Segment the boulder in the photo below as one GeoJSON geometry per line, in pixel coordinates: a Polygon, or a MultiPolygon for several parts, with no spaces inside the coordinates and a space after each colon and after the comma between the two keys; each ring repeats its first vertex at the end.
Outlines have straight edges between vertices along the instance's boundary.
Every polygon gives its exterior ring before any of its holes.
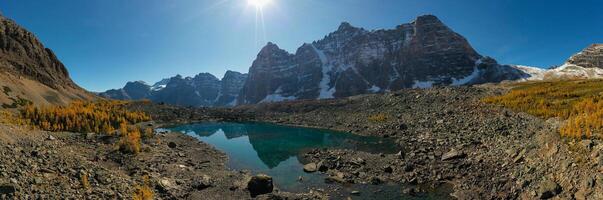
{"type": "Polygon", "coordinates": [[[550,180],[545,180],[547,181],[542,182],[538,190],[538,192],[537,194],[540,199],[548,199],[553,197],[561,193],[562,189],[560,185],[555,182],[550,180]]]}
{"type": "Polygon", "coordinates": [[[12,194],[16,192],[17,191],[17,187],[15,185],[11,184],[1,184],[0,187],[0,195],[5,194],[12,194]]]}
{"type": "Polygon", "coordinates": [[[455,149],[453,149],[448,152],[442,155],[442,156],[441,160],[444,161],[458,159],[467,157],[465,156],[467,155],[463,152],[455,149]]]}
{"type": "Polygon", "coordinates": [[[199,190],[203,190],[212,186],[213,185],[213,181],[212,181],[211,177],[207,176],[208,175],[203,175],[198,179],[194,181],[192,187],[195,189],[199,190]]]}
{"type": "Polygon", "coordinates": [[[324,172],[328,171],[329,167],[324,163],[326,162],[320,161],[317,165],[318,172],[319,171],[324,172]]]}
{"type": "Polygon", "coordinates": [[[267,194],[272,192],[274,187],[273,185],[273,181],[272,177],[269,176],[264,174],[258,174],[260,175],[253,176],[249,181],[247,185],[247,189],[248,189],[251,195],[251,197],[255,197],[262,194],[267,194]]]}
{"type": "Polygon", "coordinates": [[[169,148],[176,148],[177,146],[177,144],[173,142],[169,142],[168,145],[169,148]]]}
{"type": "Polygon", "coordinates": [[[387,166],[385,167],[384,168],[384,172],[389,173],[393,173],[393,167],[391,166],[387,166]]]}
{"type": "Polygon", "coordinates": [[[303,168],[304,172],[313,173],[311,172],[316,172],[318,170],[317,165],[316,163],[311,163],[304,165],[304,167],[303,168]]]}
{"type": "Polygon", "coordinates": [[[159,180],[157,186],[160,192],[164,193],[168,191],[172,188],[173,188],[173,185],[169,179],[164,178],[159,180]]]}

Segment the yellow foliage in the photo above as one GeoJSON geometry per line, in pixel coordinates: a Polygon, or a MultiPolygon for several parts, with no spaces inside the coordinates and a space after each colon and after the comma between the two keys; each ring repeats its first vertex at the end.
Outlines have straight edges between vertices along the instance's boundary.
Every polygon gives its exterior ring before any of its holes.
{"type": "Polygon", "coordinates": [[[379,123],[385,122],[388,118],[386,114],[381,113],[379,114],[372,115],[368,117],[368,120],[372,122],[379,123]]]}
{"type": "Polygon", "coordinates": [[[145,131],[140,131],[144,133],[144,137],[147,138],[152,138],[154,135],[154,130],[152,128],[148,127],[143,130],[145,131]]]}
{"type": "Polygon", "coordinates": [[[111,136],[115,135],[117,129],[120,139],[118,144],[120,151],[135,154],[141,151],[141,130],[138,128],[132,128],[132,124],[135,124],[151,120],[150,116],[142,112],[133,112],[126,109],[127,101],[106,101],[86,102],[76,101],[67,106],[57,106],[40,108],[29,105],[21,111],[21,118],[27,123],[48,131],[64,131],[84,133],[92,132],[99,133],[103,133],[111,136]]]}
{"type": "Polygon", "coordinates": [[[6,110],[0,110],[0,124],[8,124],[19,125],[23,125],[25,124],[25,120],[21,119],[17,114],[6,110]]]}
{"type": "Polygon", "coordinates": [[[85,133],[89,132],[104,133],[112,136],[115,129],[120,129],[125,126],[151,120],[150,116],[146,115],[145,113],[128,111],[124,106],[128,103],[124,101],[109,101],[87,102],[76,101],[67,106],[57,106],[41,108],[30,106],[25,107],[20,114],[22,118],[31,124],[39,127],[44,130],[51,131],[65,131],[85,133]]]}
{"type": "Polygon", "coordinates": [[[88,174],[86,173],[81,173],[80,176],[80,180],[83,188],[87,190],[91,188],[89,181],[88,174]]]}
{"type": "Polygon", "coordinates": [[[129,153],[136,154],[140,152],[141,148],[141,134],[138,128],[134,128],[134,129],[128,131],[121,134],[119,144],[119,150],[125,153],[129,153]]]}
{"type": "Polygon", "coordinates": [[[139,186],[133,196],[133,200],[152,200],[154,196],[154,193],[150,187],[146,186],[139,186]]]}
{"type": "Polygon", "coordinates": [[[547,118],[558,117],[566,120],[559,130],[562,136],[579,138],[584,137],[588,138],[593,137],[597,137],[601,138],[603,135],[603,80],[575,80],[573,81],[558,81],[536,82],[520,83],[508,93],[503,95],[484,98],[482,102],[501,105],[514,110],[524,112],[547,119],[547,118]]]}

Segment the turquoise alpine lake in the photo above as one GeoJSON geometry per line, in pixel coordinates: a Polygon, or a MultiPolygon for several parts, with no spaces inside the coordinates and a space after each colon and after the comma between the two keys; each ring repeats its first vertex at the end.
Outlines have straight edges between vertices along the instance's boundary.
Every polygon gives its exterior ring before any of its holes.
{"type": "Polygon", "coordinates": [[[272,176],[275,186],[282,191],[295,192],[307,192],[313,188],[330,188],[337,187],[341,196],[333,196],[334,198],[347,197],[351,191],[360,191],[362,195],[357,197],[363,199],[442,199],[449,195],[445,192],[433,192],[418,196],[410,197],[405,197],[402,193],[403,186],[398,184],[384,184],[380,185],[360,184],[341,185],[325,183],[326,175],[319,173],[304,173],[303,168],[303,153],[316,148],[341,149],[348,149],[373,153],[394,153],[400,150],[394,141],[386,138],[361,136],[347,133],[326,130],[285,126],[266,123],[211,122],[176,126],[167,128],[167,130],[184,133],[211,145],[229,156],[228,167],[234,170],[248,170],[254,174],[263,173],[272,176]]]}

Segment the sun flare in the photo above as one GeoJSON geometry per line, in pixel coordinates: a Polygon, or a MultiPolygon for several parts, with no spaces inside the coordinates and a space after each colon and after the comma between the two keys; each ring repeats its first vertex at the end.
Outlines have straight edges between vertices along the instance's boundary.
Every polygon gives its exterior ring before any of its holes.
{"type": "Polygon", "coordinates": [[[271,2],[271,0],[248,0],[248,3],[251,5],[255,6],[257,8],[262,8],[271,2]]]}

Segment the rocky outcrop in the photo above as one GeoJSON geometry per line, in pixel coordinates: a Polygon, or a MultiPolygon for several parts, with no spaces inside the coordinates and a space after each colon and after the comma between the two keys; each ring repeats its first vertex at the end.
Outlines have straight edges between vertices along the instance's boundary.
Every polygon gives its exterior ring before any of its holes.
{"type": "Polygon", "coordinates": [[[369,31],[355,27],[347,23],[342,23],[338,29],[321,40],[302,45],[293,55],[281,49],[275,44],[269,43],[261,50],[249,71],[249,77],[238,99],[240,104],[249,104],[299,99],[324,99],[350,96],[360,94],[392,91],[404,88],[423,88],[439,85],[463,85],[519,79],[529,76],[516,68],[500,65],[493,59],[481,56],[471,47],[465,38],[451,30],[436,17],[431,15],[419,16],[414,22],[400,25],[394,29],[369,31]]]}
{"type": "Polygon", "coordinates": [[[571,57],[567,62],[567,64],[571,64],[587,68],[599,68],[603,69],[603,44],[592,44],[592,45],[580,52],[571,57]]]}
{"type": "Polygon", "coordinates": [[[53,51],[47,48],[38,40],[34,34],[21,27],[15,22],[0,15],[0,86],[5,92],[0,95],[0,104],[2,104],[2,108],[14,108],[24,104],[21,102],[28,102],[37,105],[64,105],[76,99],[93,100],[95,96],[76,85],[71,79],[66,68],[57,58],[53,51]]]}
{"type": "Polygon", "coordinates": [[[178,75],[168,79],[164,79],[151,86],[141,81],[127,83],[124,88],[111,90],[98,94],[107,98],[125,100],[135,100],[148,99],[158,103],[166,103],[175,105],[201,107],[224,106],[235,106],[235,101],[245,81],[247,75],[232,71],[227,71],[222,81],[211,74],[207,73],[201,73],[193,77],[183,77],[178,75]]]}
{"type": "Polygon", "coordinates": [[[34,34],[26,30],[11,20],[0,15],[0,70],[11,74],[24,76],[37,81],[52,88],[64,87],[79,88],[71,79],[65,66],[58,60],[53,51],[47,48],[38,40],[34,34]]]}

